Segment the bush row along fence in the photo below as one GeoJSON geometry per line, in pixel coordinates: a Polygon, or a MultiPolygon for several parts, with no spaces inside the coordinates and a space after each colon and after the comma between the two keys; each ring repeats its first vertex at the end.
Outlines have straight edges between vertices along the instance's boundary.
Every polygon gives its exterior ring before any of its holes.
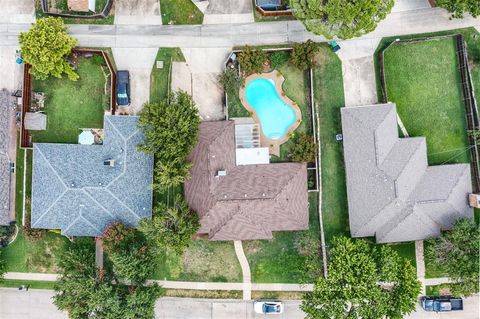
{"type": "Polygon", "coordinates": [[[468,62],[468,54],[464,38],[462,34],[449,35],[430,37],[403,39],[398,39],[389,44],[381,53],[379,57],[380,71],[380,78],[382,95],[381,99],[383,103],[387,103],[388,99],[385,75],[384,58],[384,52],[397,43],[406,42],[417,42],[439,40],[453,37],[455,41],[461,79],[461,84],[464,102],[467,126],[467,133],[471,158],[471,174],[473,187],[473,191],[477,193],[480,191],[480,176],[479,155],[477,138],[469,133],[480,130],[478,109],[477,107],[471,74],[468,62]]]}
{"type": "Polygon", "coordinates": [[[102,19],[108,17],[109,14],[113,5],[114,0],[107,0],[107,2],[105,6],[101,12],[97,14],[91,15],[70,14],[49,12],[49,5],[48,0],[41,0],[41,7],[42,11],[45,15],[49,15],[49,16],[66,18],[85,19],[102,19]]]}
{"type": "MultiPolygon", "coordinates": [[[[32,76],[30,73],[31,65],[25,63],[24,68],[24,72],[22,96],[22,109],[21,118],[20,141],[20,147],[24,149],[33,147],[32,146],[31,136],[29,130],[25,129],[24,120],[26,114],[29,110],[32,99],[32,92],[33,88],[32,81],[32,76]]],[[[116,109],[116,71],[108,55],[105,51],[96,49],[82,48],[77,48],[71,51],[73,55],[74,53],[81,54],[86,54],[90,53],[92,54],[101,55],[105,60],[110,73],[110,113],[115,116],[116,109]]]]}

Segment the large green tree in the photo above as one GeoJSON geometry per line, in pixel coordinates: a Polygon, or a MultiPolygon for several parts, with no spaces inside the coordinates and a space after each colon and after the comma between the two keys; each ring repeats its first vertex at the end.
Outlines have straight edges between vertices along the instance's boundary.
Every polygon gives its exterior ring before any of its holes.
{"type": "Polygon", "coordinates": [[[320,34],[330,38],[337,36],[338,38],[346,39],[363,35],[374,30],[379,22],[384,19],[391,10],[394,4],[394,0],[294,0],[290,0],[291,7],[294,14],[298,19],[302,21],[308,30],[316,34],[320,34]]]}
{"type": "Polygon", "coordinates": [[[314,287],[314,291],[305,294],[301,307],[309,319],[352,318],[374,319],[387,318],[401,318],[415,309],[417,297],[420,292],[420,284],[416,278],[416,271],[407,260],[402,260],[395,251],[388,247],[384,246],[380,248],[374,247],[363,240],[354,240],[343,237],[338,237],[333,240],[333,245],[329,254],[328,276],[326,279],[322,277],[317,280],[314,287]]]}
{"type": "Polygon", "coordinates": [[[474,18],[480,15],[480,0],[437,0],[437,6],[444,8],[451,13],[454,18],[463,18],[465,13],[470,13],[474,18]]]}
{"type": "Polygon", "coordinates": [[[134,319],[154,319],[154,302],[163,294],[163,290],[156,285],[146,287],[142,284],[126,286],[119,283],[115,278],[119,276],[108,265],[110,261],[106,262],[107,266],[102,270],[95,269],[95,249],[93,241],[88,239],[77,239],[59,257],[57,261],[60,272],[60,277],[55,286],[56,294],[54,298],[54,304],[61,310],[67,311],[71,319],[116,319],[121,318],[134,319]]]}
{"type": "Polygon", "coordinates": [[[467,296],[475,293],[479,291],[480,274],[480,230],[477,224],[471,219],[460,219],[455,222],[451,231],[444,232],[441,237],[432,240],[433,245],[430,245],[426,252],[427,256],[438,266],[444,269],[448,275],[455,283],[451,285],[453,294],[467,296]]]}
{"type": "Polygon", "coordinates": [[[174,199],[172,207],[168,207],[164,203],[160,203],[153,209],[153,217],[151,221],[145,219],[141,221],[139,229],[144,233],[148,241],[156,244],[157,248],[162,249],[166,249],[179,255],[188,247],[192,240],[192,236],[198,231],[199,225],[199,219],[197,214],[191,211],[182,196],[178,194],[174,199]]]}
{"type": "Polygon", "coordinates": [[[197,142],[200,120],[197,109],[193,101],[192,97],[185,92],[182,91],[171,94],[170,98],[158,103],[146,103],[142,112],[138,124],[145,136],[144,142],[138,147],[144,152],[156,156],[154,185],[157,189],[164,190],[182,183],[188,176],[189,163],[187,162],[187,158],[197,142]]]}
{"type": "Polygon", "coordinates": [[[4,275],[6,271],[6,263],[2,256],[2,251],[0,248],[0,280],[2,280],[4,275]]]}
{"type": "Polygon", "coordinates": [[[59,78],[65,73],[70,80],[77,80],[79,76],[75,72],[68,61],[68,57],[72,50],[77,44],[77,40],[70,36],[66,32],[67,28],[64,24],[62,18],[46,17],[37,20],[28,32],[22,32],[19,37],[19,41],[24,61],[32,66],[30,72],[36,78],[42,80],[52,76],[59,78]]]}

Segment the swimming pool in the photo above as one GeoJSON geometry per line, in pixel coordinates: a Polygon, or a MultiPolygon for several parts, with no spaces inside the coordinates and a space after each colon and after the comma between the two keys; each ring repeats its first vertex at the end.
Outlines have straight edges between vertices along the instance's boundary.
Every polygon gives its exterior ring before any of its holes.
{"type": "Polygon", "coordinates": [[[263,134],[268,138],[274,140],[282,139],[287,133],[288,129],[295,123],[296,118],[296,114],[292,107],[282,100],[277,91],[273,80],[261,78],[257,78],[248,83],[245,90],[245,97],[258,116],[263,134]]]}

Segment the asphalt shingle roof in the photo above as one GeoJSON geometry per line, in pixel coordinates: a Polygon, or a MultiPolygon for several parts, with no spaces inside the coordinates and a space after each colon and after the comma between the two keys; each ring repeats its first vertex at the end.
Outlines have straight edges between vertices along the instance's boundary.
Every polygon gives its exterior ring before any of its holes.
{"type": "Polygon", "coordinates": [[[141,218],[151,218],[152,198],[153,156],[137,151],[137,146],[143,139],[143,134],[137,128],[138,117],[128,116],[114,116],[106,115],[104,119],[104,131],[105,137],[103,145],[58,144],[46,143],[33,143],[32,210],[32,228],[61,229],[62,234],[72,236],[99,236],[111,222],[120,221],[129,226],[136,226],[141,218]],[[104,160],[113,160],[114,166],[105,165],[104,160]]]}
{"type": "Polygon", "coordinates": [[[308,228],[308,212],[307,171],[305,163],[283,163],[236,166],[235,151],[235,126],[233,121],[201,122],[199,137],[199,142],[189,158],[192,162],[191,177],[185,184],[185,197],[191,208],[199,214],[201,223],[200,234],[208,234],[211,240],[234,240],[267,239],[272,238],[272,231],[301,230],[308,228]],[[216,176],[219,170],[225,171],[227,176],[216,176]]]}
{"type": "Polygon", "coordinates": [[[472,190],[469,164],[444,165],[429,167],[427,162],[426,141],[423,137],[406,138],[400,139],[398,135],[395,103],[369,106],[345,107],[341,109],[344,152],[346,171],[350,230],[353,237],[376,236],[377,243],[396,242],[425,239],[439,234],[441,230],[450,228],[454,220],[463,217],[473,217],[473,211],[468,205],[468,195],[472,190]]]}
{"type": "Polygon", "coordinates": [[[12,221],[11,212],[12,208],[10,204],[11,199],[10,196],[11,191],[10,187],[11,183],[10,160],[8,154],[9,128],[9,123],[11,119],[10,115],[10,111],[13,105],[10,94],[7,90],[4,89],[0,91],[0,225],[7,225],[12,221]]]}

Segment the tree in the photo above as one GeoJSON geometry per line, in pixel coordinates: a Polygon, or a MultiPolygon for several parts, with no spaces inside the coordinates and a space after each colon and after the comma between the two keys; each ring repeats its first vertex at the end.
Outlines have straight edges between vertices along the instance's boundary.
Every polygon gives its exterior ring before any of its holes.
{"type": "Polygon", "coordinates": [[[190,95],[185,92],[182,91],[172,94],[170,98],[158,103],[149,103],[145,104],[138,123],[139,128],[143,131],[145,138],[142,144],[139,145],[139,149],[148,154],[153,154],[156,158],[154,188],[163,190],[171,186],[175,186],[182,182],[188,177],[189,165],[187,161],[187,157],[193,149],[197,142],[200,120],[197,109],[190,95]]]}
{"type": "Polygon", "coordinates": [[[301,133],[294,138],[294,142],[290,150],[290,157],[292,161],[299,162],[315,162],[315,157],[317,153],[317,148],[313,137],[304,133],[301,133]]]}
{"type": "Polygon", "coordinates": [[[239,52],[238,59],[242,71],[244,74],[249,75],[255,73],[261,73],[263,70],[263,65],[267,59],[266,53],[260,49],[254,49],[247,45],[240,54],[239,52]]]}
{"type": "Polygon", "coordinates": [[[199,219],[196,213],[191,211],[182,196],[178,194],[175,198],[173,206],[169,207],[162,203],[156,206],[153,211],[153,217],[151,221],[145,220],[141,221],[139,228],[145,235],[148,241],[156,244],[157,248],[161,249],[165,248],[179,255],[188,247],[192,240],[192,236],[199,230],[199,219]]]}
{"type": "Polygon", "coordinates": [[[480,16],[480,2],[477,0],[437,0],[437,5],[445,9],[449,12],[452,13],[452,17],[457,18],[463,18],[464,13],[470,13],[474,17],[480,16]]]}
{"type": "Polygon", "coordinates": [[[385,246],[381,248],[373,247],[363,240],[354,240],[343,237],[338,237],[333,239],[333,246],[330,251],[328,271],[328,278],[320,278],[315,282],[314,291],[305,293],[301,308],[307,314],[307,318],[329,318],[362,318],[366,319],[395,318],[401,318],[415,309],[416,299],[420,291],[420,284],[416,278],[416,271],[408,261],[403,261],[403,267],[392,267],[394,263],[401,262],[398,254],[390,248],[385,246]],[[382,283],[382,279],[391,279],[396,278],[395,282],[382,283]],[[402,298],[396,301],[395,298],[402,298]]]}
{"type": "Polygon", "coordinates": [[[314,61],[315,56],[319,49],[318,44],[310,40],[303,43],[298,43],[293,45],[293,49],[291,55],[291,63],[299,69],[302,70],[307,70],[308,68],[312,68],[315,64],[315,59],[314,61]]]}
{"type": "Polygon", "coordinates": [[[6,263],[2,256],[2,250],[0,250],[0,281],[2,280],[4,275],[6,271],[6,263]]]}
{"type": "Polygon", "coordinates": [[[328,38],[338,37],[344,39],[361,36],[374,30],[379,22],[384,19],[394,6],[394,0],[294,0],[290,0],[291,7],[294,14],[298,19],[302,21],[308,30],[319,35],[323,35],[328,38]]]}
{"type": "Polygon", "coordinates": [[[19,41],[24,61],[32,66],[30,73],[37,79],[43,80],[50,76],[61,78],[63,74],[66,74],[70,80],[77,80],[79,76],[74,71],[68,61],[68,57],[72,50],[77,45],[77,41],[66,33],[67,28],[64,24],[62,18],[46,17],[37,20],[28,32],[22,32],[19,37],[19,41]]]}
{"type": "Polygon", "coordinates": [[[277,69],[287,63],[290,57],[290,55],[288,51],[281,50],[283,51],[275,51],[271,53],[270,52],[269,58],[270,64],[273,69],[277,69]]]}
{"type": "Polygon", "coordinates": [[[433,261],[438,266],[442,267],[450,278],[455,283],[451,285],[452,292],[457,295],[463,295],[467,296],[479,292],[478,284],[480,280],[480,262],[480,230],[476,223],[470,219],[459,219],[454,224],[452,230],[442,233],[441,237],[433,240],[433,245],[430,245],[426,252],[427,257],[433,261]]]}
{"type": "Polygon", "coordinates": [[[227,68],[220,76],[220,82],[223,86],[226,93],[231,96],[235,96],[238,95],[238,92],[240,88],[244,85],[244,80],[239,74],[236,68],[227,68]]]}

